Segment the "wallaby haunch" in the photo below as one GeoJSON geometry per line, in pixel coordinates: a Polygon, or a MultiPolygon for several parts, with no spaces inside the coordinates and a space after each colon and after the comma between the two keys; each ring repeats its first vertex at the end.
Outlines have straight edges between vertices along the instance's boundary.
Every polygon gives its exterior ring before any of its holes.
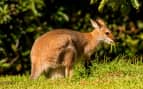
{"type": "Polygon", "coordinates": [[[105,23],[101,19],[97,19],[96,21],[91,20],[91,23],[93,27],[94,28],[92,32],[82,33],[77,31],[73,31],[68,29],[53,29],[53,30],[48,32],[41,36],[35,41],[31,51],[31,77],[29,78],[34,79],[36,79],[41,73],[46,71],[53,72],[52,74],[51,72],[51,76],[55,74],[57,71],[57,75],[54,77],[60,77],[58,76],[67,77],[71,77],[72,75],[72,68],[75,62],[78,61],[79,57],[81,57],[81,56],[85,58],[85,60],[89,60],[90,57],[95,50],[95,49],[101,42],[102,41],[106,43],[111,44],[113,43],[113,36],[110,30],[106,27],[105,23]],[[58,75],[58,72],[62,73],[58,75]],[[54,71],[49,71],[52,70],[54,71]]]}

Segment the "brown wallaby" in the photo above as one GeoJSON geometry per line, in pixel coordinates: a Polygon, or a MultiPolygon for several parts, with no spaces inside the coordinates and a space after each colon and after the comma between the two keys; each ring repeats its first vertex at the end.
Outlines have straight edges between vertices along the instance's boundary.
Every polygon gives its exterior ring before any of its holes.
{"type": "Polygon", "coordinates": [[[89,60],[89,58],[101,42],[102,41],[106,43],[111,44],[113,43],[113,36],[111,32],[106,26],[103,20],[99,19],[98,19],[95,21],[91,20],[91,23],[93,27],[94,28],[92,32],[82,33],[83,32],[74,31],[67,29],[53,29],[53,30],[46,33],[38,38],[34,43],[32,47],[31,54],[31,67],[32,65],[31,74],[31,79],[36,79],[41,73],[45,71],[50,71],[48,70],[53,69],[54,72],[61,69],[62,72],[64,77],[71,77],[72,75],[72,68],[75,62],[79,60],[77,59],[82,56],[84,56],[85,60],[89,60]]]}

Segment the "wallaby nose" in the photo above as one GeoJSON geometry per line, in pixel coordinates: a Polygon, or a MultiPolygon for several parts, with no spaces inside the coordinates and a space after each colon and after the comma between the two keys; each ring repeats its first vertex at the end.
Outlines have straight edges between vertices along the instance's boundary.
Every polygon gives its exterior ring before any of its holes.
{"type": "Polygon", "coordinates": [[[114,43],[115,40],[115,36],[114,38],[113,34],[111,38],[114,43]]]}

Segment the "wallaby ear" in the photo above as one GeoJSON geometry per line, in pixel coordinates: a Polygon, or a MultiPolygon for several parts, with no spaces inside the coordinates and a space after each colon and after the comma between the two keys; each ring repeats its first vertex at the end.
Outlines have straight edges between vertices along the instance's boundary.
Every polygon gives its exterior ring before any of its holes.
{"type": "Polygon", "coordinates": [[[96,20],[99,25],[101,26],[105,26],[105,22],[102,20],[104,19],[98,18],[96,20]]]}
{"type": "Polygon", "coordinates": [[[95,29],[99,28],[99,26],[96,22],[91,19],[90,20],[90,21],[92,25],[95,29]]]}

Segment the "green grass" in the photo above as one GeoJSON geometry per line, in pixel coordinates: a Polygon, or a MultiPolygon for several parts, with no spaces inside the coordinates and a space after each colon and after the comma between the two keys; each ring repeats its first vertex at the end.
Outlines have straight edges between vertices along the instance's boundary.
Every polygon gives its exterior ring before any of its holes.
{"type": "MultiPolygon", "coordinates": [[[[17,75],[18,76],[1,76],[0,79],[0,89],[143,89],[143,63],[140,61],[136,61],[135,64],[132,64],[131,61],[127,61],[129,60],[123,57],[119,57],[121,58],[115,58],[117,59],[113,61],[108,63],[107,62],[103,63],[100,63],[96,61],[91,69],[91,75],[87,77],[82,66],[81,65],[77,65],[75,68],[75,70],[74,75],[72,79],[61,79],[53,80],[47,79],[43,76],[36,80],[29,80],[29,75],[25,75],[21,76],[17,75]]],[[[138,59],[140,59],[139,57],[138,59]]]]}

